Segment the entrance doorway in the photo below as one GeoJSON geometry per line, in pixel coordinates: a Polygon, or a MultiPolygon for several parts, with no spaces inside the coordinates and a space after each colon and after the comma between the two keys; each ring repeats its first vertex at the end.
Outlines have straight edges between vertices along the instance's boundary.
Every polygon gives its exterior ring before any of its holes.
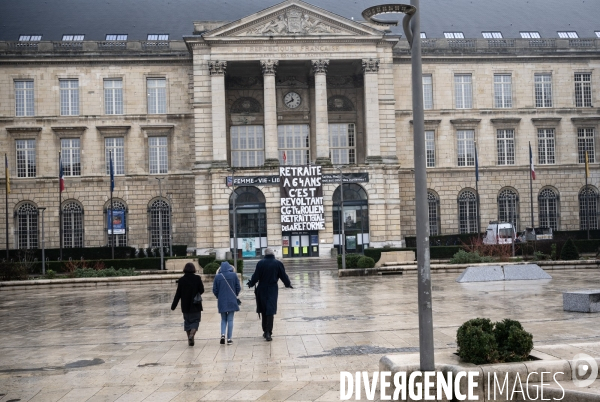
{"type": "Polygon", "coordinates": [[[288,258],[311,257],[319,257],[319,238],[318,231],[308,231],[304,232],[282,232],[282,256],[288,258]]]}

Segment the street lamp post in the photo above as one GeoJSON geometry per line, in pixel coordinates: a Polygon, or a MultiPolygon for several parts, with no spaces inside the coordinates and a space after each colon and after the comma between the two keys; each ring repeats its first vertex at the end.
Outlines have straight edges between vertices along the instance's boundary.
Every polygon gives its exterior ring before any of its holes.
{"type": "Polygon", "coordinates": [[[42,274],[45,275],[45,242],[44,221],[44,212],[46,208],[47,207],[37,207],[38,211],[41,211],[42,219],[42,223],[41,228],[42,226],[41,235],[42,255],[42,274]]]}
{"type": "Polygon", "coordinates": [[[173,226],[172,205],[173,205],[172,198],[172,193],[167,193],[167,197],[169,200],[169,254],[171,258],[173,255],[172,247],[173,243],[173,231],[172,226],[173,226]]]}
{"type": "Polygon", "coordinates": [[[345,248],[345,244],[344,211],[343,207],[344,203],[343,192],[343,175],[341,167],[334,167],[339,170],[340,176],[340,206],[341,214],[340,218],[341,234],[340,244],[342,259],[342,269],[346,269],[345,248]]]}
{"type": "MultiPolygon", "coordinates": [[[[422,81],[422,73],[419,0],[411,0],[410,5],[398,4],[371,7],[363,11],[362,15],[367,21],[381,24],[390,25],[389,21],[383,21],[371,18],[375,15],[383,13],[404,13],[403,28],[411,49],[413,118],[414,140],[415,184],[417,253],[419,326],[420,371],[435,371],[434,358],[430,263],[428,215],[426,164],[424,129],[424,115],[422,81]]],[[[396,25],[395,20],[391,25],[396,25]]]]}
{"type": "MultiPolygon", "coordinates": [[[[162,217],[162,208],[158,207],[159,223],[159,244],[160,250],[161,266],[161,270],[165,269],[164,268],[164,255],[163,248],[162,217]]],[[[159,186],[159,192],[161,200],[162,200],[162,190],[161,183],[163,179],[164,178],[155,178],[158,180],[159,186]]]]}
{"type": "Polygon", "coordinates": [[[233,252],[234,268],[236,273],[238,272],[237,267],[237,236],[236,205],[236,201],[237,195],[235,191],[235,169],[231,167],[232,177],[232,211],[233,217],[232,221],[233,227],[233,252]]]}

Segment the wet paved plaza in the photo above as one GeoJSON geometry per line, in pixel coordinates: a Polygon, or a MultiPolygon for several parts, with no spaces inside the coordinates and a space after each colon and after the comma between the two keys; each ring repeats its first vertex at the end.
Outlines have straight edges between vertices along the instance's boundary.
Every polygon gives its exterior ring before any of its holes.
{"type": "MultiPolygon", "coordinates": [[[[381,355],[418,351],[418,315],[416,299],[416,276],[389,276],[338,278],[334,271],[289,271],[295,289],[280,289],[279,309],[275,322],[273,343],[264,342],[251,291],[243,290],[241,311],[235,315],[234,345],[219,345],[220,319],[212,292],[205,293],[201,325],[194,348],[187,346],[180,310],[169,310],[176,284],[123,284],[101,288],[74,288],[0,291],[0,401],[181,401],[214,400],[339,401],[339,371],[376,371],[381,355]]],[[[474,317],[487,317],[495,321],[505,318],[519,319],[534,336],[535,345],[600,342],[600,316],[596,314],[570,313],[562,310],[562,291],[586,288],[600,288],[600,270],[551,271],[552,280],[461,284],[455,282],[456,274],[436,274],[432,275],[435,348],[455,349],[455,331],[461,323],[474,317]]],[[[212,283],[204,283],[208,291],[212,283]]]]}

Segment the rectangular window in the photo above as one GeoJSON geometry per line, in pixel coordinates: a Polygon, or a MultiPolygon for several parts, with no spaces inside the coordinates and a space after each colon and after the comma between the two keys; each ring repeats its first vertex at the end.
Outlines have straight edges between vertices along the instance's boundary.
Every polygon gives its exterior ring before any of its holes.
{"type": "Polygon", "coordinates": [[[17,162],[17,177],[21,177],[25,178],[32,177],[36,177],[36,140],[16,140],[17,162]]]}
{"type": "Polygon", "coordinates": [[[80,139],[76,138],[77,139],[61,139],[61,156],[63,168],[63,172],[65,176],[81,176],[80,144],[80,139]]]}
{"type": "Polygon", "coordinates": [[[528,32],[520,32],[521,38],[532,39],[542,38],[541,37],[538,31],[530,31],[528,32]]]}
{"type": "Polygon", "coordinates": [[[108,114],[120,115],[123,114],[123,83],[121,79],[105,79],[104,84],[105,113],[108,114]]]}
{"type": "Polygon", "coordinates": [[[166,114],[166,78],[153,78],[151,79],[147,79],[147,92],[148,114],[166,114]]]}
{"type": "Polygon", "coordinates": [[[555,129],[538,129],[538,163],[542,165],[551,164],[555,163],[555,129]]]}
{"type": "Polygon", "coordinates": [[[329,124],[329,143],[332,163],[335,165],[356,164],[355,135],[355,125],[351,123],[352,124],[329,124]]]}
{"type": "Polygon", "coordinates": [[[576,107],[591,107],[592,105],[591,98],[592,100],[591,89],[591,73],[575,73],[574,79],[575,83],[575,99],[576,107]]]}
{"type": "Polygon", "coordinates": [[[83,41],[85,35],[77,34],[75,35],[70,34],[66,35],[63,35],[62,40],[63,41],[83,41]]]}
{"type": "Polygon", "coordinates": [[[34,116],[34,82],[31,80],[25,80],[21,81],[14,81],[15,89],[15,112],[16,116],[34,116]]]}
{"type": "Polygon", "coordinates": [[[420,38],[425,39],[427,38],[426,32],[421,32],[420,34],[420,38]]]}
{"type": "Polygon", "coordinates": [[[112,151],[113,166],[115,175],[125,175],[124,168],[124,137],[116,137],[114,138],[105,138],[105,150],[106,172],[107,175],[110,175],[110,154],[112,151]]]}
{"type": "Polygon", "coordinates": [[[105,40],[108,41],[126,41],[128,36],[127,34],[108,34],[105,36],[105,40]]]}
{"type": "Polygon", "coordinates": [[[557,31],[559,38],[578,38],[578,35],[576,31],[557,31]]]}
{"type": "Polygon", "coordinates": [[[68,115],[79,115],[79,94],[78,79],[66,79],[59,81],[60,91],[60,107],[61,115],[65,116],[68,115]]]}
{"type": "Polygon", "coordinates": [[[494,32],[482,32],[483,37],[487,39],[496,39],[503,38],[502,33],[497,31],[492,31],[494,32]]]}
{"type": "Polygon", "coordinates": [[[168,146],[167,137],[148,137],[149,145],[149,168],[150,174],[164,174],[168,173],[168,146]]]}
{"type": "Polygon", "coordinates": [[[585,163],[585,153],[587,150],[588,156],[588,163],[595,163],[595,157],[594,134],[594,128],[578,128],[578,163],[585,163]]]}
{"type": "Polygon", "coordinates": [[[19,41],[32,41],[36,42],[41,41],[42,35],[20,35],[19,37],[19,41]]]}
{"type": "Polygon", "coordinates": [[[233,167],[251,167],[262,166],[264,163],[264,130],[263,126],[231,126],[231,161],[233,167]]]}
{"type": "Polygon", "coordinates": [[[474,134],[474,130],[457,130],[458,146],[458,166],[475,166],[475,153],[474,134]]]}
{"type": "Polygon", "coordinates": [[[429,131],[425,131],[426,156],[426,167],[435,167],[435,131],[431,130],[427,130],[429,131]]]}
{"type": "Polygon", "coordinates": [[[494,74],[494,104],[496,108],[512,108],[512,78],[510,74],[494,74]]]}
{"type": "Polygon", "coordinates": [[[468,109],[473,107],[472,102],[472,78],[471,74],[455,74],[454,78],[455,84],[455,101],[457,109],[468,109]]]}
{"type": "Polygon", "coordinates": [[[161,40],[169,40],[169,35],[167,34],[148,34],[147,36],[147,40],[154,40],[152,41],[161,40]]]}
{"type": "Polygon", "coordinates": [[[444,37],[448,39],[464,39],[464,35],[463,32],[444,32],[444,37]]]}
{"type": "Polygon", "coordinates": [[[433,94],[432,79],[432,75],[423,75],[422,79],[423,81],[423,93],[424,109],[426,110],[430,109],[433,109],[433,94]]]}
{"type": "Polygon", "coordinates": [[[535,90],[535,97],[536,107],[552,107],[552,78],[551,74],[534,74],[535,90]]]}
{"type": "Polygon", "coordinates": [[[310,147],[309,140],[309,125],[278,125],[278,139],[279,159],[280,165],[303,165],[308,164],[310,155],[309,152],[310,147]]]}
{"type": "Polygon", "coordinates": [[[497,132],[497,143],[498,161],[498,165],[515,165],[515,154],[514,129],[498,129],[497,132]]]}

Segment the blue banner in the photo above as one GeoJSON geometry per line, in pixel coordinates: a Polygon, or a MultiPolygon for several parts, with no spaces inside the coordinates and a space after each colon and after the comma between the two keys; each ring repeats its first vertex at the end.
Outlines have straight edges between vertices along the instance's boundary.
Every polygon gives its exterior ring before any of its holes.
{"type": "MultiPolygon", "coordinates": [[[[113,210],[112,215],[113,220],[112,227],[114,230],[114,234],[126,234],[125,210],[113,210]]],[[[107,224],[108,234],[113,234],[111,230],[111,211],[109,208],[107,211],[107,224]]]]}

